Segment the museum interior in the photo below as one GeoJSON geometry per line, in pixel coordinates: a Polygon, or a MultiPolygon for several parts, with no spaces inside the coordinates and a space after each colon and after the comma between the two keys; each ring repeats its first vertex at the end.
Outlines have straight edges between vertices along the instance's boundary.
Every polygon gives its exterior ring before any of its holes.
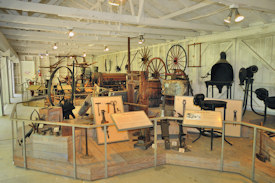
{"type": "Polygon", "coordinates": [[[76,0],[0,0],[0,181],[5,183],[20,182],[125,182],[189,182],[252,182],[275,183],[275,0],[76,0]]]}

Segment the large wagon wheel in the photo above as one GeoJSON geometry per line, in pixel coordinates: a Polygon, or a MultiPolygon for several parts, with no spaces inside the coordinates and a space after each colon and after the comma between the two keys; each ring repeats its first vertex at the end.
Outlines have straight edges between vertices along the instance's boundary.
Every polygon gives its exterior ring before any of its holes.
{"type": "Polygon", "coordinates": [[[147,47],[143,47],[139,52],[140,58],[140,62],[139,64],[141,65],[139,65],[142,70],[142,71],[146,71],[144,70],[147,69],[147,64],[150,58],[151,57],[149,48],[147,47]]]}
{"type": "Polygon", "coordinates": [[[146,71],[148,72],[148,78],[151,79],[166,79],[166,74],[167,72],[166,67],[164,61],[160,58],[156,57],[154,58],[153,58],[148,62],[146,71]]]}
{"type": "Polygon", "coordinates": [[[166,64],[167,70],[169,73],[173,73],[175,69],[179,69],[180,70],[185,71],[187,64],[187,55],[185,50],[181,45],[177,44],[178,45],[173,45],[169,50],[167,54],[166,60],[166,64]]]}

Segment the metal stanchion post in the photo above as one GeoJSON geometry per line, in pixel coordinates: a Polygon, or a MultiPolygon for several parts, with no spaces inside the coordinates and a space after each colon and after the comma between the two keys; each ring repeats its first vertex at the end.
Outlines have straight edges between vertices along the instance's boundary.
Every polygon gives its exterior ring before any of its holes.
{"type": "Polygon", "coordinates": [[[224,157],[224,148],[225,134],[225,124],[223,121],[222,128],[222,141],[221,152],[220,167],[220,171],[223,171],[224,157]]]}
{"type": "Polygon", "coordinates": [[[25,134],[25,123],[23,120],[22,125],[22,132],[23,146],[23,151],[24,165],[25,170],[27,167],[26,153],[26,149],[25,134]]]}
{"type": "Polygon", "coordinates": [[[105,124],[104,127],[104,143],[105,155],[104,153],[105,157],[105,161],[104,163],[105,169],[105,178],[109,177],[108,176],[108,169],[107,154],[107,128],[105,124]]]}
{"type": "Polygon", "coordinates": [[[76,127],[72,126],[72,135],[73,149],[73,161],[74,175],[74,179],[77,179],[77,174],[76,159],[76,154],[75,139],[75,128],[76,127]]]}
{"type": "Polygon", "coordinates": [[[253,141],[253,145],[252,160],[252,167],[251,174],[251,178],[254,182],[255,175],[254,177],[255,171],[255,156],[256,152],[255,154],[256,150],[256,143],[257,133],[257,129],[258,128],[254,127],[254,132],[253,141]]]}
{"type": "Polygon", "coordinates": [[[12,140],[12,158],[14,164],[14,122],[15,121],[11,120],[11,128],[12,132],[11,130],[12,140]]]}
{"type": "Polygon", "coordinates": [[[154,165],[156,168],[157,164],[157,120],[154,120],[154,165]]]}

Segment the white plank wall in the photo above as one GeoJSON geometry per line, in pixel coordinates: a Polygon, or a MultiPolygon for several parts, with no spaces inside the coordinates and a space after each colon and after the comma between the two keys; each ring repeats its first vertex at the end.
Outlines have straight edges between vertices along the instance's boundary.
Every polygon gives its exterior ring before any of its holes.
{"type": "MultiPolygon", "coordinates": [[[[201,55],[202,59],[202,68],[187,68],[186,72],[191,80],[194,93],[202,93],[206,94],[206,87],[204,81],[210,80],[210,77],[204,79],[200,78],[212,69],[211,68],[219,59],[219,55],[221,51],[226,51],[227,55],[227,59],[233,67],[234,71],[234,83],[232,89],[232,98],[242,100],[243,98],[243,88],[239,84],[239,71],[242,66],[246,68],[252,65],[258,65],[259,71],[254,75],[255,82],[254,80],[253,90],[262,87],[267,89],[271,96],[275,96],[275,47],[274,49],[275,41],[275,36],[273,35],[251,36],[247,38],[236,38],[223,40],[223,36],[221,34],[213,41],[202,42],[202,51],[201,55]]],[[[126,54],[126,58],[122,67],[122,73],[126,72],[124,68],[127,61],[127,51],[119,52],[96,57],[100,72],[105,72],[104,59],[111,59],[113,63],[111,72],[115,72],[115,65],[116,67],[115,59],[117,54],[119,66],[124,55],[126,54]]],[[[151,53],[151,58],[156,57],[161,57],[166,63],[166,55],[169,49],[174,44],[169,43],[157,45],[149,46],[151,53]]],[[[253,94],[253,105],[255,109],[263,111],[263,102],[258,100],[255,94],[253,94]]],[[[135,71],[140,70],[139,64],[140,62],[140,55],[138,54],[132,64],[131,69],[135,71]]],[[[223,91],[220,95],[217,89],[214,89],[214,98],[226,98],[226,87],[224,87],[223,91]]],[[[187,51],[187,45],[195,43],[193,39],[178,42],[187,51]]],[[[131,58],[132,60],[136,49],[131,50],[131,58]]],[[[275,114],[274,110],[268,110],[269,113],[275,114]]],[[[250,110],[250,100],[248,100],[248,110],[250,110]]],[[[208,40],[202,36],[200,40],[208,40]]],[[[196,44],[200,41],[198,37],[196,44]]],[[[134,42],[138,40],[130,40],[134,42]]],[[[209,95],[211,91],[209,87],[209,95]]],[[[200,55],[194,55],[197,57],[200,55]]]]}

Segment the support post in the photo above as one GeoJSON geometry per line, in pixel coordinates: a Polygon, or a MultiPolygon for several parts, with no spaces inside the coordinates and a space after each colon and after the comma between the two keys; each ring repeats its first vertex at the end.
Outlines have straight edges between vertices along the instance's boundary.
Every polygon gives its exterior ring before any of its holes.
{"type": "Polygon", "coordinates": [[[76,127],[72,126],[72,136],[73,150],[73,161],[74,175],[74,179],[77,179],[77,173],[76,158],[76,154],[75,139],[75,128],[76,127]]]}
{"type": "Polygon", "coordinates": [[[221,152],[220,167],[220,171],[223,171],[224,159],[224,148],[225,134],[225,124],[223,121],[222,130],[222,141],[221,152]]]}
{"type": "Polygon", "coordinates": [[[15,121],[11,120],[11,128],[12,132],[11,130],[12,140],[12,158],[14,164],[14,122],[15,121]]]}
{"type": "Polygon", "coordinates": [[[257,133],[257,129],[258,128],[254,127],[254,131],[253,142],[253,146],[252,159],[252,163],[251,178],[253,182],[255,178],[255,174],[254,176],[255,172],[255,156],[256,152],[255,154],[256,150],[256,143],[257,133]]]}
{"type": "Polygon", "coordinates": [[[104,125],[104,146],[105,154],[104,152],[105,158],[105,163],[104,161],[105,171],[105,178],[108,178],[108,167],[107,152],[107,127],[108,126],[104,125]]]}
{"type": "Polygon", "coordinates": [[[25,137],[25,123],[23,120],[22,125],[22,132],[23,146],[23,151],[24,165],[25,170],[27,167],[26,150],[26,146],[25,137]]]}
{"type": "Polygon", "coordinates": [[[130,63],[131,65],[130,56],[130,37],[128,37],[128,73],[132,72],[131,71],[130,67],[131,69],[131,67],[130,63]]]}
{"type": "Polygon", "coordinates": [[[154,120],[154,165],[156,168],[157,164],[157,120],[154,120]]]}

